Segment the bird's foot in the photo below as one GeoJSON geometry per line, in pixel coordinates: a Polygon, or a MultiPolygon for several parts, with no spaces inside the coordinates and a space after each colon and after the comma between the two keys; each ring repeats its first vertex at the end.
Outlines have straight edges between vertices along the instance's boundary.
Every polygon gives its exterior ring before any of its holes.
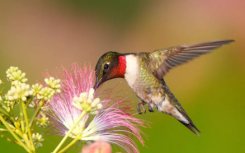
{"type": "Polygon", "coordinates": [[[148,108],[149,112],[154,112],[153,108],[149,105],[148,104],[148,108]]]}
{"type": "Polygon", "coordinates": [[[146,111],[144,107],[145,103],[143,101],[142,103],[138,103],[137,106],[137,110],[139,114],[143,114],[141,113],[143,112],[146,113],[146,111]],[[141,108],[142,106],[143,111],[142,112],[140,106],[141,108]]]}

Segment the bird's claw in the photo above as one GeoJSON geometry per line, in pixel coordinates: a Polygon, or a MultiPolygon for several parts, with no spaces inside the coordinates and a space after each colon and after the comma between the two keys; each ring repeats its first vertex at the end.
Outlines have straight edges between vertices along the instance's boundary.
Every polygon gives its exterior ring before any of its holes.
{"type": "Polygon", "coordinates": [[[138,103],[137,106],[137,108],[138,114],[142,114],[142,112],[143,112],[146,113],[146,111],[144,107],[144,103],[145,104],[143,101],[142,103],[138,103]],[[141,108],[142,106],[143,111],[142,111],[141,110],[140,106],[141,108]]]}
{"type": "Polygon", "coordinates": [[[149,105],[148,104],[148,108],[149,112],[154,112],[153,108],[149,105]]]}

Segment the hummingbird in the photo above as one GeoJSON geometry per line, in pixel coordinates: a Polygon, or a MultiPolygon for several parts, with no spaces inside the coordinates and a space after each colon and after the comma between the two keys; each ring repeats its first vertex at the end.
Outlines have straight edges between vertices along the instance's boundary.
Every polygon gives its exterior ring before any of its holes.
{"type": "Polygon", "coordinates": [[[107,52],[100,57],[97,63],[95,68],[96,74],[96,81],[94,87],[95,89],[105,82],[112,79],[117,78],[124,78],[128,84],[135,93],[140,101],[137,105],[137,110],[139,114],[146,113],[144,105],[148,105],[149,112],[154,112],[153,108],[161,112],[172,116],[194,133],[194,134],[199,135],[200,131],[199,131],[185,111],[182,106],[174,95],[169,88],[163,78],[168,72],[170,70],[177,66],[185,63],[199,56],[210,52],[224,45],[235,41],[233,40],[223,40],[219,41],[213,41],[194,44],[176,46],[162,49],[155,50],[151,52],[129,53],[120,53],[113,51],[107,52]]]}

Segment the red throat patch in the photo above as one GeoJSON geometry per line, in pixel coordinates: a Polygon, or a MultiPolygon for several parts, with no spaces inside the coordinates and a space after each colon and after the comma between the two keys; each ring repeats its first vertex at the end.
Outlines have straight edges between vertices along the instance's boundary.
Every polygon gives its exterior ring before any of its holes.
{"type": "Polygon", "coordinates": [[[118,67],[117,65],[118,74],[119,76],[124,78],[124,76],[126,69],[126,57],[124,56],[119,56],[118,67]]]}
{"type": "Polygon", "coordinates": [[[109,77],[112,78],[124,78],[124,76],[126,69],[126,60],[125,56],[119,56],[118,64],[117,67],[113,68],[111,72],[109,77]]]}

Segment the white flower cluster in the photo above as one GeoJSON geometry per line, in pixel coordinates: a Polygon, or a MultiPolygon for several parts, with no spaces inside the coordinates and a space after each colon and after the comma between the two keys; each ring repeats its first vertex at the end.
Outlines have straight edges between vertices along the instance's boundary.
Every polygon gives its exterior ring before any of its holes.
{"type": "Polygon", "coordinates": [[[42,143],[44,140],[44,138],[42,138],[42,135],[38,133],[34,134],[36,133],[33,133],[32,136],[33,141],[35,146],[35,148],[42,147],[42,143]]]}
{"type": "Polygon", "coordinates": [[[36,123],[39,127],[46,128],[48,126],[49,122],[49,118],[43,113],[41,113],[39,118],[38,118],[36,123]]]}
{"type": "Polygon", "coordinates": [[[42,99],[41,96],[40,91],[41,91],[43,86],[40,84],[36,83],[35,85],[32,85],[32,88],[33,96],[37,96],[37,99],[42,99]]]}
{"type": "Polygon", "coordinates": [[[48,78],[50,79],[46,78],[44,79],[46,80],[44,80],[47,85],[54,90],[55,90],[56,93],[60,93],[61,91],[60,79],[56,79],[53,77],[48,78]]]}
{"type": "Polygon", "coordinates": [[[36,83],[35,85],[32,85],[32,88],[33,96],[36,96],[37,99],[42,99],[46,101],[48,101],[52,99],[54,94],[62,92],[61,91],[60,79],[56,79],[52,77],[48,78],[50,79],[46,78],[44,79],[45,83],[49,86],[48,87],[44,87],[40,84],[36,83]]]}
{"type": "Polygon", "coordinates": [[[30,86],[28,84],[19,82],[20,81],[15,81],[11,84],[13,85],[9,91],[8,92],[6,98],[7,96],[7,99],[11,101],[21,99],[22,101],[26,101],[28,96],[31,96],[33,93],[31,89],[30,91],[30,86]]]}
{"type": "Polygon", "coordinates": [[[54,94],[55,94],[55,91],[52,89],[48,87],[44,87],[46,88],[42,88],[39,93],[40,95],[39,99],[45,99],[43,100],[48,101],[52,99],[54,94]]]}
{"type": "MultiPolygon", "coordinates": [[[[21,99],[22,101],[26,101],[27,97],[32,95],[37,97],[35,98],[38,99],[42,99],[46,101],[48,101],[53,98],[53,95],[57,93],[60,93],[61,91],[60,79],[55,79],[54,77],[46,78],[44,80],[48,87],[44,87],[40,84],[38,84],[38,83],[34,85],[33,84],[31,90],[29,85],[24,83],[28,80],[25,77],[26,74],[21,71],[18,67],[15,67],[11,66],[6,72],[8,80],[11,81],[12,86],[5,97],[5,99],[7,99],[10,101],[21,99]]],[[[2,83],[1,79],[0,81],[0,85],[2,83]]]]}
{"type": "Polygon", "coordinates": [[[23,83],[27,81],[27,78],[25,78],[25,75],[27,75],[20,70],[18,69],[20,68],[11,66],[6,72],[8,80],[12,82],[13,81],[18,81],[23,83]]]}
{"type": "Polygon", "coordinates": [[[83,110],[91,113],[92,114],[97,114],[98,112],[102,107],[102,105],[99,98],[95,98],[94,100],[94,89],[92,88],[90,88],[88,96],[86,92],[81,93],[79,97],[74,97],[73,100],[72,105],[81,110],[83,110]]]}

